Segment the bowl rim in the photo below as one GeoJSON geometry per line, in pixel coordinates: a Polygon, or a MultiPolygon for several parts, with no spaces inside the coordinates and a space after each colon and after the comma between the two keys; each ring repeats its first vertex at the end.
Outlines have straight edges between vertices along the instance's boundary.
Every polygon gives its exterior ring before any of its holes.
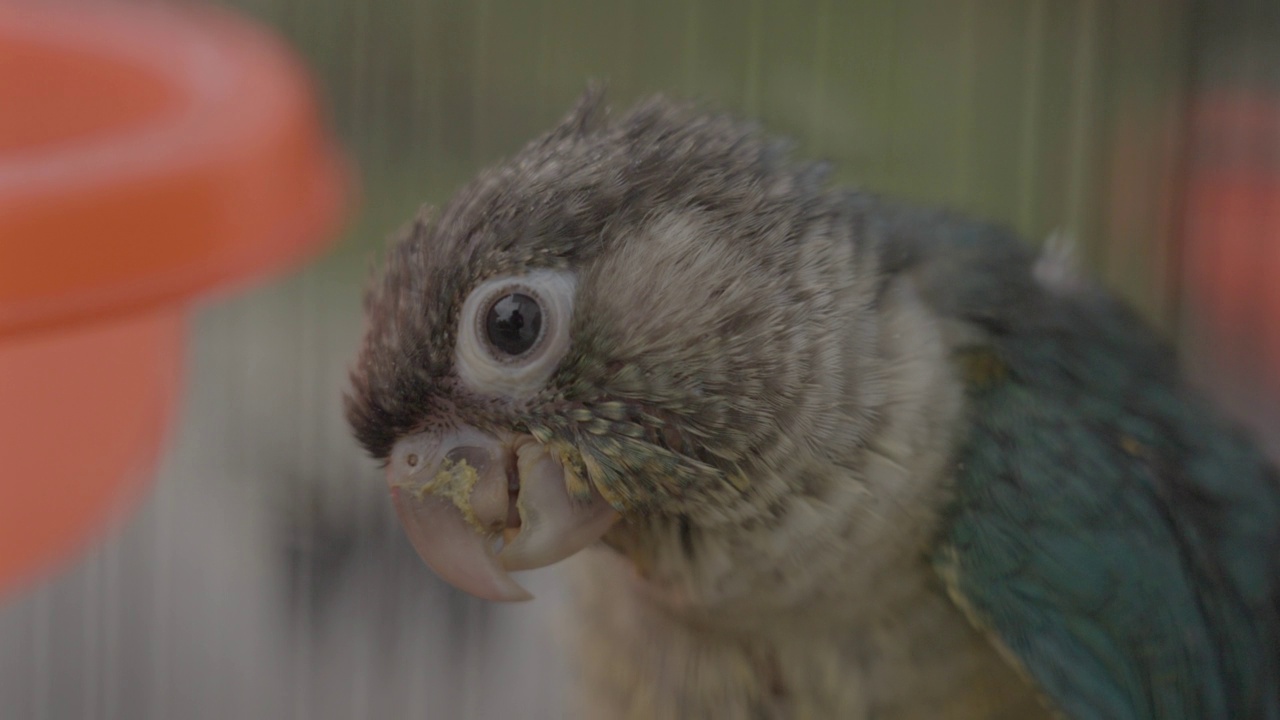
{"type": "Polygon", "coordinates": [[[212,7],[113,2],[0,2],[0,41],[39,42],[50,51],[127,63],[165,83],[177,99],[152,116],[119,129],[24,153],[0,153],[0,336],[107,317],[188,300],[203,293],[291,267],[326,246],[345,217],[351,173],[347,162],[326,133],[307,72],[280,40],[230,12],[212,7]],[[128,252],[129,247],[148,243],[160,253],[128,252]]]}

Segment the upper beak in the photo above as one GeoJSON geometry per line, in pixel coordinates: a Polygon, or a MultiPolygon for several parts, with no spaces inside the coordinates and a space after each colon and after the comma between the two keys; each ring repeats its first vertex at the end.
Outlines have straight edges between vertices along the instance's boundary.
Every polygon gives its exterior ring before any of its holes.
{"type": "Polygon", "coordinates": [[[511,578],[508,572],[546,566],[568,557],[600,538],[618,518],[617,512],[595,491],[584,501],[569,496],[565,470],[552,454],[529,435],[489,435],[467,425],[444,433],[425,432],[403,438],[393,447],[387,478],[396,511],[416,551],[437,574],[459,588],[484,599],[503,601],[528,600],[532,596],[511,578]]]}

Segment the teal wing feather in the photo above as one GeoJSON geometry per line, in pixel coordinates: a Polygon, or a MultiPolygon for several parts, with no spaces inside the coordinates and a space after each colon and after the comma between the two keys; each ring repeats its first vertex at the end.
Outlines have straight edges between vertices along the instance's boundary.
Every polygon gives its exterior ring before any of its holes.
{"type": "Polygon", "coordinates": [[[1183,388],[1170,349],[1127,309],[1099,293],[1052,293],[1032,280],[1032,256],[1012,236],[989,226],[907,211],[887,214],[878,227],[891,273],[914,273],[925,297],[940,313],[983,329],[956,357],[969,387],[967,433],[958,453],[954,498],[934,561],[954,597],[1015,656],[1055,707],[1071,718],[1280,718],[1280,478],[1254,445],[1225,424],[1183,388]]]}

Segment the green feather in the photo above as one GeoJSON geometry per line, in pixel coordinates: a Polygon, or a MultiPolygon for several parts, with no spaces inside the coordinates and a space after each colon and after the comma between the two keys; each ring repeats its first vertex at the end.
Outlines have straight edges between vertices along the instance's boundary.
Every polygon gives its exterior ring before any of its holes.
{"type": "Polygon", "coordinates": [[[922,281],[922,294],[943,314],[982,327],[988,340],[956,353],[957,369],[968,385],[967,433],[958,453],[954,497],[933,561],[954,598],[1011,653],[1057,707],[1071,718],[1280,718],[1280,479],[1254,446],[1220,421],[1184,389],[1169,350],[1129,311],[1099,294],[1054,294],[1031,281],[1031,259],[1008,235],[984,226],[937,218],[899,216],[886,222],[886,238],[897,243],[896,272],[913,272],[922,281]]]}

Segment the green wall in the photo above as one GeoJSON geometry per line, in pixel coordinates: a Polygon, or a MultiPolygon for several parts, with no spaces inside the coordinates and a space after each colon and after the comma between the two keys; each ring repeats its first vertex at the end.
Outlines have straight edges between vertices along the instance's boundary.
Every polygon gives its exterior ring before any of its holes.
{"type": "Polygon", "coordinates": [[[539,0],[534,2],[369,0],[242,0],[235,4],[277,26],[310,59],[331,99],[335,123],[354,149],[365,174],[365,216],[347,248],[370,248],[423,202],[438,203],[480,166],[511,152],[559,117],[591,78],[605,81],[616,104],[658,91],[706,100],[714,106],[761,119],[771,130],[798,139],[801,152],[835,160],[841,180],[872,189],[947,204],[1012,224],[1036,244],[1057,229],[1074,234],[1089,265],[1157,320],[1172,320],[1176,184],[1187,45],[1183,3],[1177,0],[807,0],[792,2],[539,0]]]}

